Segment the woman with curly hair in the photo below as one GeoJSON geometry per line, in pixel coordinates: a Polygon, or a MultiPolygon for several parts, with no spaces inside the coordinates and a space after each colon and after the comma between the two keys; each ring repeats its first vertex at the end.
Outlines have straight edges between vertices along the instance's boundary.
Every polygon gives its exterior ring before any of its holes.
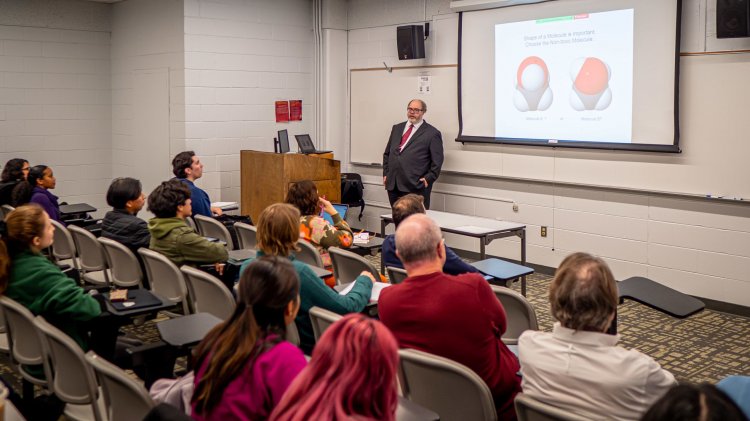
{"type": "MultiPolygon", "coordinates": [[[[287,193],[285,202],[294,206],[300,211],[300,237],[316,247],[323,261],[325,268],[331,270],[332,264],[327,249],[333,247],[349,248],[353,243],[353,232],[347,223],[328,200],[319,196],[316,185],[311,181],[305,180],[292,184],[287,193]],[[332,217],[333,225],[321,216],[321,210],[332,217]]],[[[331,287],[335,285],[335,279],[331,278],[325,281],[331,287]]]]}

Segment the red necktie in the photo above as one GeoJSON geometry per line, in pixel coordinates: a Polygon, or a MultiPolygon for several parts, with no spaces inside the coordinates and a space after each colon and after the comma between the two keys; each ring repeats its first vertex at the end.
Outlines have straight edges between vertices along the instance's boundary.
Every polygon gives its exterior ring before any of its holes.
{"type": "Polygon", "coordinates": [[[412,125],[414,124],[410,124],[408,129],[407,130],[403,135],[400,142],[399,149],[402,149],[404,145],[408,139],[411,133],[414,126],[412,125]]]}

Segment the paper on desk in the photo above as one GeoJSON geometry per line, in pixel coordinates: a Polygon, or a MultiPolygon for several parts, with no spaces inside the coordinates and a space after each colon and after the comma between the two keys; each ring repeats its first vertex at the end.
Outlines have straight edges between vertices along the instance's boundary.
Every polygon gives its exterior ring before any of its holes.
{"type": "Polygon", "coordinates": [[[487,228],[478,226],[466,225],[467,226],[463,226],[455,227],[454,229],[459,231],[468,232],[466,233],[481,234],[487,232],[488,230],[487,228]]]}
{"type": "Polygon", "coordinates": [[[362,232],[354,234],[353,243],[356,244],[365,244],[369,243],[369,233],[367,232],[362,232]]]}
{"type": "Polygon", "coordinates": [[[238,203],[236,202],[212,202],[211,205],[213,207],[217,207],[226,210],[229,208],[234,209],[238,208],[238,203]]]}
{"type": "MultiPolygon", "coordinates": [[[[383,289],[392,285],[392,284],[380,282],[375,282],[373,285],[372,291],[370,299],[370,302],[377,302],[380,294],[383,289]]],[[[351,290],[356,282],[352,282],[345,288],[338,293],[341,295],[347,295],[351,290]]]]}

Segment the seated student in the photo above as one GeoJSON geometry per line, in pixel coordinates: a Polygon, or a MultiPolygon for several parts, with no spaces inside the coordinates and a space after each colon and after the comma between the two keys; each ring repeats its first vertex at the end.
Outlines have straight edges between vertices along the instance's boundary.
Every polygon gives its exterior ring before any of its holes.
{"type": "Polygon", "coordinates": [[[0,205],[9,205],[14,206],[12,199],[12,192],[20,183],[26,180],[30,167],[27,160],[20,158],[13,158],[7,162],[0,176],[0,205]]]}
{"type": "Polygon", "coordinates": [[[397,339],[400,347],[417,349],[450,359],[465,365],[478,374],[487,384],[493,396],[499,420],[515,420],[514,401],[515,395],[521,391],[518,373],[519,366],[517,358],[500,339],[506,330],[507,323],[505,310],[485,279],[478,274],[470,273],[453,276],[442,272],[446,258],[445,248],[440,229],[426,214],[415,214],[402,221],[395,233],[397,251],[409,275],[403,282],[382,290],[378,302],[380,319],[391,331],[397,339]]]}
{"type": "Polygon", "coordinates": [[[376,320],[360,314],[349,314],[326,329],[314,351],[309,364],[294,381],[269,419],[276,421],[329,420],[375,420],[394,421],[398,402],[397,375],[398,353],[396,340],[386,327],[376,320]]]}
{"type": "Polygon", "coordinates": [[[102,237],[117,241],[129,248],[138,257],[137,250],[142,247],[148,248],[151,238],[146,221],[136,217],[137,213],[144,207],[145,197],[142,191],[142,186],[139,180],[125,177],[114,179],[110,185],[106,197],[107,203],[114,208],[107,213],[102,222],[102,237]]]}
{"type": "MultiPolygon", "coordinates": [[[[330,288],[305,264],[296,260],[293,253],[296,249],[296,244],[299,238],[299,211],[294,207],[288,204],[277,203],[269,206],[261,212],[257,226],[257,240],[258,258],[267,255],[283,257],[289,259],[293,264],[300,279],[300,291],[301,303],[300,310],[295,320],[300,336],[300,347],[308,355],[312,351],[315,341],[309,314],[310,307],[317,306],[339,314],[362,311],[369,301],[374,280],[369,272],[364,271],[354,280],[355,284],[349,293],[342,296],[330,288]]],[[[248,260],[241,266],[241,274],[253,260],[248,260]]]]}
{"type": "Polygon", "coordinates": [[[216,215],[222,215],[222,210],[217,207],[211,207],[211,202],[207,193],[194,184],[196,180],[202,177],[203,171],[203,165],[193,151],[186,151],[178,153],[172,160],[173,171],[176,179],[184,183],[189,187],[193,203],[191,216],[202,215],[209,217],[216,215]]]}
{"type": "Polygon", "coordinates": [[[167,257],[178,266],[185,264],[192,265],[217,263],[217,271],[222,272],[220,262],[225,262],[228,258],[228,252],[225,246],[219,243],[211,242],[198,234],[185,223],[185,218],[192,214],[191,203],[191,193],[187,186],[176,180],[164,181],[150,193],[148,200],[148,210],[156,216],[148,221],[148,228],[151,234],[150,249],[159,252],[167,257]]]}
{"type": "Polygon", "coordinates": [[[741,410],[732,399],[715,386],[706,383],[698,385],[684,384],[673,387],[662,397],[641,417],[641,421],[748,421],[741,410]]]}
{"type": "MultiPolygon", "coordinates": [[[[392,216],[396,229],[404,219],[414,214],[425,214],[426,212],[423,204],[424,198],[419,195],[411,193],[399,198],[394,204],[392,210],[392,216]]],[[[476,268],[465,262],[454,252],[450,248],[446,246],[446,260],[443,268],[443,272],[450,275],[458,275],[464,273],[475,273],[479,271],[476,268]]],[[[381,252],[381,257],[386,267],[390,267],[403,268],[404,266],[396,253],[396,248],[395,235],[388,235],[384,240],[381,252]]]]}
{"type": "MultiPolygon", "coordinates": [[[[350,248],[353,242],[353,233],[347,222],[343,219],[329,201],[318,196],[317,188],[312,181],[304,180],[291,185],[287,193],[285,202],[294,206],[300,211],[300,237],[312,244],[317,248],[326,268],[331,270],[332,264],[331,259],[327,251],[329,247],[350,248]],[[320,215],[321,209],[330,215],[334,223],[333,226],[320,215]]],[[[335,284],[335,278],[326,279],[326,284],[332,288],[335,284]]]]}
{"type": "Polygon", "coordinates": [[[256,420],[267,419],[280,400],[291,383],[307,363],[301,349],[284,340],[287,325],[293,321],[299,309],[299,280],[292,264],[286,259],[273,256],[266,256],[256,260],[243,272],[239,284],[237,307],[231,317],[211,330],[196,349],[195,360],[196,373],[191,416],[196,420],[256,420]]]}
{"type": "Polygon", "coordinates": [[[40,315],[70,336],[85,350],[91,346],[95,351],[106,358],[113,357],[117,328],[94,330],[90,339],[86,332],[93,327],[84,323],[92,321],[102,313],[99,302],[81,288],[58,267],[41,254],[41,250],[50,246],[53,241],[54,227],[45,211],[37,205],[25,205],[17,208],[8,214],[5,223],[0,222],[0,292],[28,308],[34,315],[40,315]]]}
{"type": "Polygon", "coordinates": [[[675,383],[675,377],[650,357],[635,350],[629,350],[616,346],[619,336],[605,333],[613,320],[618,303],[618,292],[613,275],[603,260],[585,253],[574,253],[565,258],[557,270],[550,287],[551,314],[557,320],[552,332],[526,331],[519,337],[519,356],[523,378],[522,385],[524,394],[564,410],[599,419],[636,420],[654,402],[667,392],[675,383]]]}
{"type": "Polygon", "coordinates": [[[28,173],[27,182],[23,184],[13,191],[17,202],[22,204],[29,203],[35,203],[41,206],[50,218],[65,225],[61,218],[58,200],[58,197],[48,191],[56,187],[56,179],[51,168],[45,165],[38,165],[31,168],[28,173]]]}

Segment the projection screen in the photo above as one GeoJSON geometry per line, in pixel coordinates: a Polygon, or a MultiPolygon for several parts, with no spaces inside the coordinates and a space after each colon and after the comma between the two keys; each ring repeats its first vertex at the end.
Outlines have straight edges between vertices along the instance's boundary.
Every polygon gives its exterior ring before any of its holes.
{"type": "Polygon", "coordinates": [[[459,29],[459,142],[475,142],[673,152],[679,152],[678,96],[679,76],[679,44],[681,0],[558,0],[541,3],[461,13],[459,29]]]}

